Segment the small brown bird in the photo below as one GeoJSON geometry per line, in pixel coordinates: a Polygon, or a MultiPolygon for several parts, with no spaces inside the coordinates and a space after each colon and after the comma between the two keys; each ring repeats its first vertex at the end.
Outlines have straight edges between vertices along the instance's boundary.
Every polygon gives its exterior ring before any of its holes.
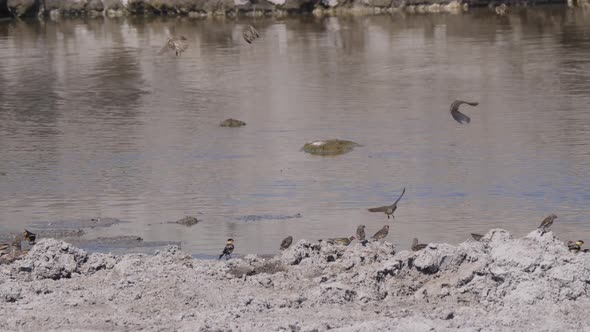
{"type": "Polygon", "coordinates": [[[22,235],[26,241],[28,241],[30,245],[36,244],[35,243],[37,234],[36,236],[36,234],[29,231],[25,229],[25,230],[22,235]]]}
{"type": "Polygon", "coordinates": [[[185,51],[188,47],[187,38],[183,36],[181,36],[177,38],[176,37],[168,38],[168,39],[165,45],[158,53],[158,54],[162,54],[168,50],[168,49],[174,51],[176,55],[177,56],[178,56],[185,51]]]}
{"type": "Polygon", "coordinates": [[[419,244],[417,238],[414,238],[411,247],[412,251],[418,251],[423,249],[427,247],[427,244],[419,244]]]}
{"type": "Polygon", "coordinates": [[[251,25],[247,25],[244,29],[242,33],[242,35],[245,41],[250,44],[255,40],[260,37],[258,31],[251,25]]]}
{"type": "Polygon", "coordinates": [[[330,238],[325,241],[330,244],[335,244],[347,246],[357,237],[354,236],[353,236],[346,238],[347,237],[341,238],[330,238]]]}
{"type": "Polygon", "coordinates": [[[360,225],[357,227],[356,234],[356,238],[360,241],[362,242],[365,241],[366,234],[365,233],[365,225],[360,225]]]}
{"type": "Polygon", "coordinates": [[[289,248],[293,241],[293,237],[291,236],[289,236],[282,240],[282,241],[280,245],[280,250],[284,250],[288,248],[289,248]]]}
{"type": "Polygon", "coordinates": [[[544,219],[538,228],[538,229],[542,229],[542,234],[546,233],[548,229],[553,223],[556,218],[557,220],[557,216],[555,214],[551,214],[544,219]]]}
{"type": "Polygon", "coordinates": [[[483,236],[484,235],[473,233],[471,233],[472,238],[476,241],[480,241],[483,236]]]}
{"type": "Polygon", "coordinates": [[[460,105],[465,104],[472,106],[476,106],[480,103],[476,102],[470,102],[459,100],[454,100],[450,107],[450,112],[452,116],[457,122],[462,124],[466,123],[466,124],[470,123],[470,117],[460,112],[459,109],[460,105]]]}
{"type": "Polygon", "coordinates": [[[384,206],[373,208],[369,208],[368,211],[373,212],[384,212],[387,216],[388,220],[390,217],[394,218],[393,214],[396,210],[397,208],[397,204],[404,194],[405,192],[405,186],[401,194],[398,198],[392,205],[384,206]]]}
{"type": "Polygon", "coordinates": [[[372,239],[377,240],[377,241],[382,239],[386,237],[388,234],[389,229],[389,225],[384,225],[382,229],[381,229],[376,233],[372,236],[372,239]]]}
{"type": "Polygon", "coordinates": [[[219,257],[218,259],[220,259],[224,256],[226,256],[226,259],[229,259],[234,249],[234,240],[230,238],[230,239],[227,240],[226,245],[222,253],[219,257]]]}

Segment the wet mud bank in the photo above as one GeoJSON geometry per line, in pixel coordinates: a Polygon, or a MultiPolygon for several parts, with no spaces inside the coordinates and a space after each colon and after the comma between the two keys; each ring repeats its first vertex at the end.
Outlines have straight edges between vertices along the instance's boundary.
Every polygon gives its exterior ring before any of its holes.
{"type": "MultiPolygon", "coordinates": [[[[85,16],[90,17],[105,16],[114,17],[130,15],[135,16],[152,16],[225,17],[248,16],[252,17],[273,16],[281,16],[303,14],[326,15],[364,15],[388,13],[399,11],[411,13],[433,13],[444,12],[459,13],[467,10],[471,7],[494,7],[504,3],[514,6],[525,6],[545,4],[567,4],[568,0],[540,0],[536,1],[520,0],[369,0],[59,0],[0,0],[0,17],[24,17],[47,16],[54,18],[62,16],[85,16]]],[[[569,4],[574,5],[579,2],[571,0],[569,4]]]]}
{"type": "Polygon", "coordinates": [[[467,241],[456,246],[432,243],[418,252],[402,250],[387,242],[354,243],[347,247],[301,240],[277,256],[265,259],[254,255],[222,261],[193,259],[173,245],[152,255],[132,254],[119,256],[86,252],[62,241],[51,239],[42,239],[22,259],[0,267],[0,314],[7,319],[0,320],[0,330],[67,329],[125,329],[208,331],[224,330],[291,331],[322,331],[333,329],[348,331],[432,330],[437,331],[529,331],[533,325],[536,331],[552,331],[583,328],[590,325],[587,308],[590,303],[590,254],[569,252],[566,246],[550,232],[534,231],[522,238],[513,238],[506,230],[490,230],[480,241],[467,241]]]}

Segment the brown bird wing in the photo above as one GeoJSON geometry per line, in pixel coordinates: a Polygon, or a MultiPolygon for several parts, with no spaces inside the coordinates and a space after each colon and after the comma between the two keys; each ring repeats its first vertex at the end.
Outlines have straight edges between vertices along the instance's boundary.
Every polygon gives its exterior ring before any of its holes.
{"type": "Polygon", "coordinates": [[[396,206],[397,204],[403,196],[405,194],[406,188],[404,187],[402,192],[398,198],[393,204],[393,206],[396,206]]]}
{"type": "Polygon", "coordinates": [[[466,123],[470,123],[470,117],[460,112],[459,109],[460,105],[465,104],[472,106],[476,106],[480,103],[476,102],[469,102],[460,100],[456,100],[451,104],[450,109],[450,111],[452,116],[457,122],[462,124],[466,123]]]}
{"type": "Polygon", "coordinates": [[[412,248],[413,251],[418,251],[423,249],[427,247],[427,244],[415,244],[417,245],[413,245],[412,248]]]}
{"type": "Polygon", "coordinates": [[[552,221],[552,216],[549,216],[545,218],[540,225],[539,228],[543,228],[551,224],[553,220],[552,221]]]}
{"type": "Polygon", "coordinates": [[[290,236],[284,239],[283,239],[280,245],[281,249],[286,249],[292,244],[293,238],[290,236]]]}
{"type": "Polygon", "coordinates": [[[483,236],[484,235],[473,233],[471,233],[472,238],[477,241],[479,241],[483,236]]]}
{"type": "Polygon", "coordinates": [[[387,229],[383,228],[377,232],[372,238],[376,239],[380,239],[385,237],[387,235],[388,231],[387,229]]]}
{"type": "Polygon", "coordinates": [[[368,211],[373,212],[384,212],[391,206],[380,206],[382,207],[370,208],[369,207],[368,211]]]}

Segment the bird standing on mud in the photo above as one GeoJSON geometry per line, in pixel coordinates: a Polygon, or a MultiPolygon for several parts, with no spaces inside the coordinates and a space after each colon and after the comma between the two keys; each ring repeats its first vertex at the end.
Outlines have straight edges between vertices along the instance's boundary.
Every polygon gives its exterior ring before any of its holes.
{"type": "Polygon", "coordinates": [[[242,35],[245,41],[249,44],[250,44],[255,40],[260,37],[258,31],[251,25],[249,25],[245,27],[242,33],[242,35]]]}
{"type": "Polygon", "coordinates": [[[477,102],[470,102],[459,100],[454,100],[450,107],[450,112],[452,116],[457,122],[462,124],[466,123],[470,123],[470,117],[460,112],[459,109],[460,105],[465,104],[472,106],[476,106],[480,104],[477,102]]]}
{"type": "MultiPolygon", "coordinates": [[[[585,241],[579,240],[575,242],[570,240],[567,244],[568,246],[569,251],[576,253],[580,252],[582,250],[581,248],[585,241]]],[[[586,252],[585,250],[584,252],[586,252]]]]}
{"type": "Polygon", "coordinates": [[[547,232],[548,228],[552,225],[555,219],[557,219],[557,217],[555,214],[551,214],[544,219],[538,228],[538,229],[542,229],[542,235],[547,232]]]}
{"type": "Polygon", "coordinates": [[[398,198],[392,205],[384,206],[373,208],[369,208],[368,211],[371,212],[384,212],[389,220],[390,217],[394,218],[393,214],[396,210],[397,208],[397,204],[404,194],[406,188],[404,187],[402,192],[400,196],[398,198]]]}
{"type": "Polygon", "coordinates": [[[175,52],[176,56],[178,56],[182,53],[188,48],[188,44],[186,43],[187,39],[186,37],[182,36],[181,36],[177,38],[176,37],[168,38],[168,39],[165,46],[158,52],[158,54],[162,54],[168,50],[169,49],[175,52]]]}
{"type": "Polygon", "coordinates": [[[25,229],[25,230],[22,235],[27,242],[31,245],[35,244],[37,234],[36,236],[36,234],[29,231],[25,229]]]}
{"type": "Polygon", "coordinates": [[[293,241],[293,237],[291,236],[289,236],[282,240],[282,241],[280,245],[280,250],[284,250],[288,248],[289,248],[293,241]]]}
{"type": "Polygon", "coordinates": [[[412,251],[418,251],[423,249],[427,247],[427,244],[420,244],[417,238],[414,238],[411,247],[412,251]]]}
{"type": "Polygon", "coordinates": [[[377,240],[377,241],[382,239],[386,237],[388,234],[389,229],[389,225],[384,225],[382,229],[381,229],[376,233],[372,236],[372,239],[377,240]]]}
{"type": "Polygon", "coordinates": [[[218,259],[220,259],[224,256],[226,256],[226,259],[229,259],[234,249],[234,240],[230,238],[230,239],[227,240],[226,245],[222,253],[219,257],[218,259]]]}
{"type": "Polygon", "coordinates": [[[359,241],[364,242],[366,237],[365,230],[365,225],[359,225],[357,228],[356,233],[356,237],[359,241]]]}
{"type": "Polygon", "coordinates": [[[341,238],[330,238],[325,241],[330,244],[335,244],[348,246],[356,237],[354,236],[353,236],[346,238],[347,237],[341,238]]]}

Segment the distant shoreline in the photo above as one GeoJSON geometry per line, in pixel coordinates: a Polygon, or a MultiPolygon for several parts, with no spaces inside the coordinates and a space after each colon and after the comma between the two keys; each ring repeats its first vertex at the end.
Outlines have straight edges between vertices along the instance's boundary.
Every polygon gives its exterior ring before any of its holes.
{"type": "Polygon", "coordinates": [[[461,13],[477,7],[494,7],[502,3],[508,3],[514,6],[524,6],[553,4],[575,6],[583,2],[574,0],[508,1],[484,0],[359,0],[249,0],[67,0],[60,1],[51,0],[0,0],[0,20],[7,18],[42,17],[56,18],[99,17],[145,16],[189,17],[194,18],[223,17],[280,17],[298,15],[333,16],[386,14],[398,12],[419,14],[428,13],[461,13]]]}

